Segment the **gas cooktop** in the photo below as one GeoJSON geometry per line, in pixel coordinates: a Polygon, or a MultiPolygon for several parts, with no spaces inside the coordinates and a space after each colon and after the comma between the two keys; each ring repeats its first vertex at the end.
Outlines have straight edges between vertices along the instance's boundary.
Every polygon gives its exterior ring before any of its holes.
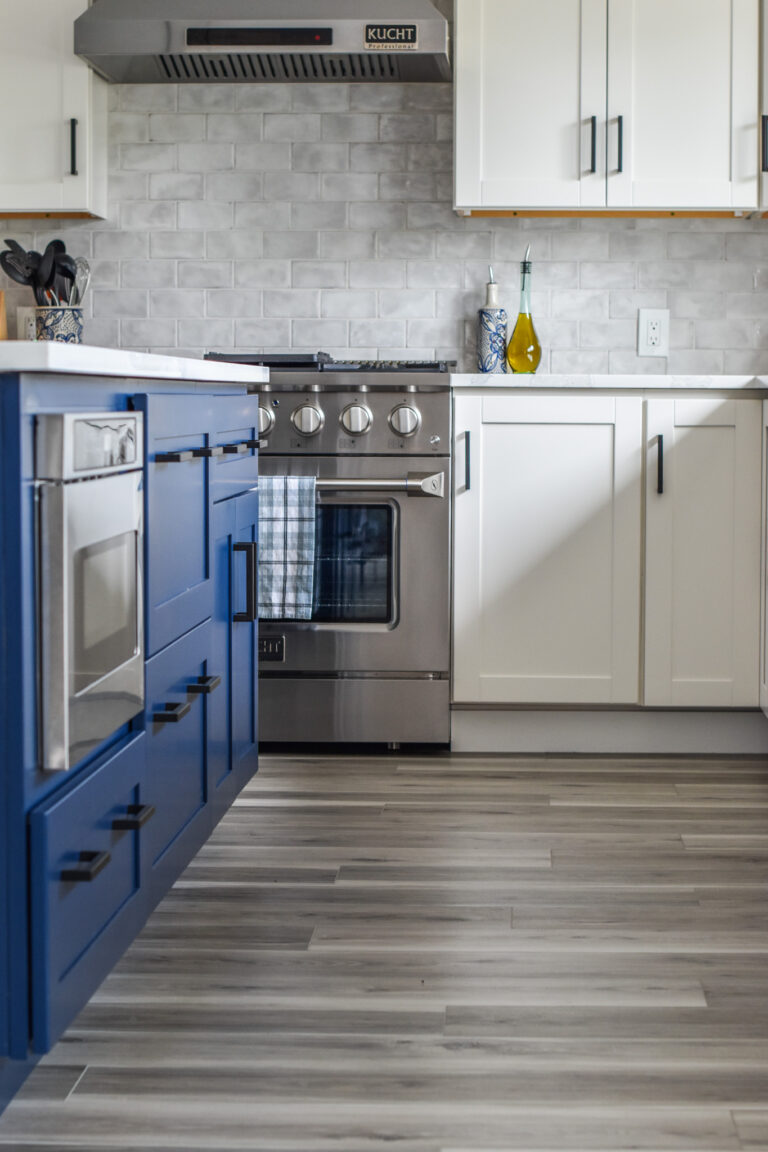
{"type": "Polygon", "coordinates": [[[327,353],[319,352],[310,354],[208,353],[204,359],[267,367],[272,371],[347,372],[426,373],[449,373],[456,365],[455,361],[438,360],[434,361],[414,360],[335,360],[327,353]]]}

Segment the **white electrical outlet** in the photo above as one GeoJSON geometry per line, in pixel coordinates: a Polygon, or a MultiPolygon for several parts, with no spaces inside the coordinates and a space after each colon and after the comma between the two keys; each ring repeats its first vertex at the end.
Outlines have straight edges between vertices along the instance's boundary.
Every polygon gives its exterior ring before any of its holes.
{"type": "Polygon", "coordinates": [[[665,309],[638,309],[638,324],[637,351],[639,356],[653,356],[666,357],[669,353],[669,329],[670,325],[669,310],[665,309]]]}
{"type": "Polygon", "coordinates": [[[34,307],[24,306],[18,306],[16,310],[17,334],[17,340],[36,340],[36,311],[34,307]]]}

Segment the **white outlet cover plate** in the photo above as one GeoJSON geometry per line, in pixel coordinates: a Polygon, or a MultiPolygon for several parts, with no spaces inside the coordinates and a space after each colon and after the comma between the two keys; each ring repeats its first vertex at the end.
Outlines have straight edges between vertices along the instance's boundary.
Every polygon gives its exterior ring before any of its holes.
{"type": "Polygon", "coordinates": [[[666,357],[669,353],[670,314],[668,309],[638,309],[638,325],[637,350],[638,356],[666,357]],[[651,334],[655,328],[657,335],[655,341],[651,334]]]}

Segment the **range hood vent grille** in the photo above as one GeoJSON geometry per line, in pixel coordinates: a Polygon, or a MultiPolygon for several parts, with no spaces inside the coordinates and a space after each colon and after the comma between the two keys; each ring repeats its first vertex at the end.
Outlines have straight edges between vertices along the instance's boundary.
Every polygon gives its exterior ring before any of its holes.
{"type": "Polygon", "coordinates": [[[360,54],[272,53],[238,53],[220,55],[193,53],[159,55],[155,57],[158,70],[158,79],[173,82],[298,82],[337,81],[342,82],[395,81],[400,78],[399,59],[392,54],[380,53],[364,55],[360,54]]]}

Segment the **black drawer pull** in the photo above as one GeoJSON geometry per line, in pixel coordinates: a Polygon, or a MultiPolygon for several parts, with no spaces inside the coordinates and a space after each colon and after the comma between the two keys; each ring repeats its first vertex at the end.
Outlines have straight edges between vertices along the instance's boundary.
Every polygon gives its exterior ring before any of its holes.
{"type": "Polygon", "coordinates": [[[187,689],[189,693],[196,694],[209,694],[215,690],[221,683],[221,676],[209,675],[211,676],[200,676],[193,682],[189,684],[187,689]]]}
{"type": "Polygon", "coordinates": [[[257,587],[257,544],[250,542],[238,542],[233,545],[233,552],[244,552],[246,557],[246,610],[242,612],[235,612],[232,619],[236,622],[255,622],[258,618],[257,587]]]}
{"type": "Polygon", "coordinates": [[[663,435],[659,434],[657,438],[657,494],[664,494],[664,478],[663,435]]]}
{"type": "Polygon", "coordinates": [[[78,176],[77,161],[77,132],[78,120],[75,118],[70,118],[70,176],[78,176]]]}
{"type": "Polygon", "coordinates": [[[166,703],[163,705],[164,711],[152,712],[152,722],[161,723],[179,722],[190,711],[191,705],[187,702],[182,703],[166,703]]]}
{"type": "Polygon", "coordinates": [[[240,442],[226,445],[222,448],[224,453],[232,455],[239,455],[249,451],[249,442],[240,442]]]}
{"type": "Polygon", "coordinates": [[[108,865],[111,860],[110,852],[104,851],[99,852],[93,851],[81,851],[79,855],[79,865],[61,869],[61,880],[75,882],[90,882],[108,865]]]}
{"type": "Polygon", "coordinates": [[[130,804],[126,806],[125,814],[114,818],[112,822],[112,830],[126,830],[137,831],[147,823],[155,814],[156,810],[153,805],[130,804]]]}
{"type": "Polygon", "coordinates": [[[762,115],[761,120],[761,171],[768,174],[768,115],[762,115]]]}
{"type": "Polygon", "coordinates": [[[597,117],[594,115],[590,117],[591,135],[590,166],[589,170],[591,174],[596,174],[597,170],[597,159],[596,155],[597,135],[597,117]]]}
{"type": "Polygon", "coordinates": [[[194,453],[191,449],[187,451],[171,452],[159,452],[155,454],[155,463],[166,463],[187,462],[194,459],[194,453]]]}
{"type": "Polygon", "coordinates": [[[192,450],[192,455],[197,458],[200,457],[204,457],[208,458],[221,456],[226,449],[220,446],[216,446],[214,447],[205,447],[192,450]]]}
{"type": "Polygon", "coordinates": [[[247,447],[249,449],[254,449],[258,450],[260,447],[264,447],[267,443],[266,440],[253,439],[249,439],[243,442],[247,447]]]}

